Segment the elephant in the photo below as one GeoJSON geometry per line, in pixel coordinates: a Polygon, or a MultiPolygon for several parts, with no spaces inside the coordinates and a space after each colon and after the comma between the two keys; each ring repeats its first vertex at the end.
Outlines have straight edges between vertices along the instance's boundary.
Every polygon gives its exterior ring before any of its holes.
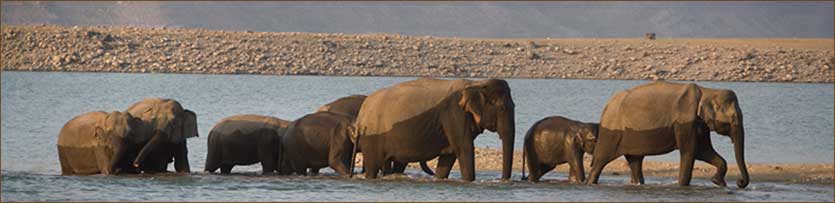
{"type": "Polygon", "coordinates": [[[631,170],[634,184],[643,184],[642,163],[644,156],[665,154],[677,149],[680,151],[680,165],[677,185],[686,186],[690,183],[695,159],[707,162],[720,169],[712,179],[715,184],[725,187],[724,174],[724,160],[714,151],[707,134],[699,131],[703,124],[710,130],[729,137],[734,145],[735,155],[741,176],[737,183],[738,188],[745,188],[749,183],[749,177],[744,158],[744,134],[743,115],[736,94],[732,90],[707,88],[694,84],[686,84],[661,81],[656,81],[616,93],[607,103],[600,119],[600,126],[597,145],[595,147],[588,184],[596,184],[603,168],[608,163],[621,155],[625,156],[631,170]]]}
{"type": "Polygon", "coordinates": [[[352,95],[343,97],[322,106],[318,108],[317,112],[321,112],[326,111],[345,115],[351,118],[352,122],[356,117],[360,108],[367,96],[363,95],[352,95]]]}
{"type": "Polygon", "coordinates": [[[584,153],[592,153],[596,143],[599,124],[595,123],[585,123],[573,120],[560,116],[553,116],[542,119],[536,122],[527,132],[524,139],[523,152],[523,167],[526,166],[524,162],[527,161],[527,165],[530,171],[530,177],[527,179],[532,182],[539,182],[541,177],[546,173],[554,169],[556,165],[568,163],[570,167],[569,174],[569,181],[575,183],[585,182],[585,176],[583,162],[583,157],[584,153]]]}
{"type": "Polygon", "coordinates": [[[147,98],[132,105],[127,110],[133,117],[140,118],[142,122],[134,131],[138,136],[144,140],[150,140],[144,144],[133,162],[134,167],[140,168],[145,172],[151,173],[160,172],[166,172],[168,164],[173,160],[176,172],[181,173],[190,173],[190,168],[187,153],[187,144],[186,139],[192,137],[198,137],[196,114],[190,110],[184,109],[178,101],[172,99],[156,98],[147,98]]]}
{"type": "Polygon", "coordinates": [[[122,173],[128,173],[136,171],[129,163],[130,159],[129,151],[142,140],[138,139],[132,132],[141,121],[127,113],[115,111],[109,113],[101,111],[83,113],[73,118],[64,125],[59,134],[57,147],[63,175],[86,174],[93,174],[100,173],[108,175],[122,173]]]}
{"type": "Polygon", "coordinates": [[[246,114],[244,115],[237,115],[225,118],[218,122],[212,129],[209,134],[207,144],[207,153],[204,170],[211,173],[220,168],[222,174],[229,174],[235,165],[248,165],[261,162],[262,168],[262,174],[271,174],[275,172],[281,173],[280,168],[281,164],[281,140],[290,124],[290,121],[268,116],[246,114]]]}
{"type": "Polygon", "coordinates": [[[508,83],[500,79],[491,79],[476,81],[463,79],[449,80],[423,78],[404,82],[379,90],[367,97],[361,108],[355,123],[359,135],[357,139],[364,156],[365,178],[376,179],[378,173],[389,160],[402,163],[427,160],[438,157],[435,178],[446,179],[457,158],[463,181],[475,181],[474,139],[486,129],[498,133],[502,141],[503,155],[502,180],[510,179],[515,132],[514,105],[508,83]]]}
{"type": "MultiPolygon", "coordinates": [[[[320,111],[318,112],[327,111],[346,115],[351,117],[352,122],[355,120],[361,106],[367,96],[363,95],[351,95],[349,96],[343,97],[322,106],[316,111],[320,111]]],[[[404,173],[408,163],[403,163],[393,162],[387,165],[389,170],[384,171],[384,174],[404,173]]],[[[426,164],[426,161],[421,161],[420,164],[422,170],[426,173],[430,175],[435,175],[431,168],[426,164]]],[[[311,171],[314,173],[318,173],[318,169],[312,169],[311,171]]]]}
{"type": "Polygon", "coordinates": [[[347,176],[351,175],[350,169],[352,153],[354,146],[351,140],[352,135],[355,131],[352,123],[350,117],[343,114],[324,111],[312,113],[304,116],[291,123],[282,139],[282,144],[285,158],[289,164],[292,171],[301,175],[307,175],[306,170],[310,169],[317,172],[321,168],[329,166],[342,176],[347,176]]]}

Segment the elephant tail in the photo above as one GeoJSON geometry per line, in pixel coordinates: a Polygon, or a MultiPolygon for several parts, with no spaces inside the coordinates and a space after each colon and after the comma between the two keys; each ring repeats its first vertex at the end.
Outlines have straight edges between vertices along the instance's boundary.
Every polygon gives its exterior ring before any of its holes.
{"type": "Polygon", "coordinates": [[[527,180],[528,178],[525,173],[526,171],[526,160],[528,159],[527,152],[530,147],[528,146],[532,144],[533,133],[534,133],[537,126],[542,122],[548,119],[549,118],[545,118],[540,120],[533,124],[533,125],[526,133],[524,139],[522,153],[522,175],[521,180],[527,180]]]}
{"type": "Polygon", "coordinates": [[[421,168],[426,174],[431,175],[435,175],[435,174],[432,169],[428,166],[426,161],[420,161],[420,166],[421,168]]]}
{"type": "Polygon", "coordinates": [[[222,150],[221,141],[219,140],[219,136],[215,131],[211,131],[208,137],[207,142],[207,154],[204,169],[204,171],[211,173],[215,171],[220,167],[222,160],[222,153],[221,155],[222,150]]]}

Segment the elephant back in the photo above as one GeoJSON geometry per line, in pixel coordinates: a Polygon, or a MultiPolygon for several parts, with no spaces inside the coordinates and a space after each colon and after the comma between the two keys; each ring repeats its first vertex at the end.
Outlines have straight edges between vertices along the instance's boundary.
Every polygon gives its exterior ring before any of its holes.
{"type": "Polygon", "coordinates": [[[61,147],[93,147],[101,144],[97,140],[95,135],[96,131],[96,125],[102,120],[106,119],[108,113],[100,111],[90,112],[79,115],[67,122],[62,128],[59,134],[57,145],[61,147]]]}
{"type": "Polygon", "coordinates": [[[608,102],[601,116],[600,127],[610,130],[629,130],[636,131],[655,130],[672,126],[676,123],[682,123],[693,122],[695,117],[700,94],[699,87],[693,84],[681,84],[661,81],[657,81],[639,86],[616,93],[608,102]]]}
{"type": "Polygon", "coordinates": [[[367,96],[363,95],[350,95],[352,96],[343,97],[322,106],[317,110],[318,112],[327,111],[346,115],[354,119],[356,118],[362,105],[365,100],[367,96]]]}
{"type": "Polygon", "coordinates": [[[248,114],[236,115],[225,118],[220,121],[212,128],[212,132],[217,134],[228,135],[232,134],[236,131],[239,131],[244,134],[253,133],[254,131],[266,128],[269,129],[274,129],[279,132],[280,135],[288,128],[291,123],[290,121],[268,116],[248,114]]]}
{"type": "Polygon", "coordinates": [[[397,85],[379,90],[368,96],[361,107],[356,120],[357,126],[360,129],[367,135],[372,135],[384,133],[392,129],[395,124],[411,119],[435,109],[450,97],[460,93],[472,81],[460,79],[456,80],[418,79],[397,84],[397,85]]]}
{"type": "MultiPolygon", "coordinates": [[[[288,130],[288,137],[296,143],[302,142],[310,144],[310,146],[316,146],[321,147],[326,146],[330,141],[336,138],[332,136],[350,136],[349,131],[342,131],[343,130],[350,130],[349,128],[352,124],[351,118],[345,115],[326,111],[324,112],[317,112],[305,115],[293,122],[288,130]],[[325,144],[321,144],[326,140],[325,144]]],[[[320,151],[327,151],[324,149],[320,149],[320,151]]]]}

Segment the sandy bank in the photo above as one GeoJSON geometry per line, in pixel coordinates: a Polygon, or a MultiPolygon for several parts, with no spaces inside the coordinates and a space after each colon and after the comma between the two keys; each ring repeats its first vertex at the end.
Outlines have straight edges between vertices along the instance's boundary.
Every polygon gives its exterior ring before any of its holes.
{"type": "Polygon", "coordinates": [[[233,32],[196,29],[164,29],[125,27],[74,27],[45,25],[41,26],[2,26],[2,70],[41,71],[162,73],[297,75],[378,76],[492,77],[511,78],[635,79],[650,79],[720,81],[819,82],[833,82],[834,74],[833,39],[669,39],[647,40],[638,38],[630,39],[468,39],[388,34],[347,35],[343,34],[250,32],[233,32]]]}
{"type": "MultiPolygon", "coordinates": [[[[775,164],[748,163],[749,174],[752,182],[761,181],[781,182],[815,184],[833,184],[833,174],[835,174],[835,170],[832,163],[775,164]]],[[[481,148],[476,148],[476,170],[484,170],[501,171],[501,153],[500,149],[481,148]]],[[[645,160],[643,164],[645,176],[672,177],[677,177],[679,165],[677,161],[673,162],[663,161],[653,161],[645,160]]],[[[630,173],[629,168],[624,158],[619,158],[610,163],[604,168],[603,175],[618,175],[628,177],[630,173]]],[[[716,171],[714,167],[703,162],[697,161],[693,173],[693,177],[708,181],[716,171]]],[[[729,186],[735,185],[735,181],[739,175],[738,168],[735,162],[728,162],[728,171],[726,176],[726,180],[729,186]]],[[[514,156],[513,173],[519,175],[521,174],[521,151],[517,151],[514,156]]],[[[561,173],[567,176],[568,172],[568,164],[562,164],[549,173],[561,173]]],[[[586,173],[590,170],[591,156],[587,154],[584,162],[586,173]]],[[[432,168],[436,165],[436,160],[433,160],[428,163],[432,168]]],[[[418,169],[419,165],[416,163],[412,163],[408,166],[418,169]]],[[[361,166],[361,161],[357,160],[357,166],[361,166]]],[[[457,170],[457,162],[453,170],[457,170]]]]}

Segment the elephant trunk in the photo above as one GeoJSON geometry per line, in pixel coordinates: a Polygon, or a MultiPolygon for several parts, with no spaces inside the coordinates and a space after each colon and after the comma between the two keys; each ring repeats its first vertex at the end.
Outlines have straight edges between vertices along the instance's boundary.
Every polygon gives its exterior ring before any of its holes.
{"type": "Polygon", "coordinates": [[[733,126],[732,131],[732,137],[734,144],[735,156],[737,164],[739,168],[740,174],[740,179],[737,180],[737,186],[740,188],[745,188],[749,183],[749,176],[745,161],[744,154],[744,128],[740,120],[738,126],[733,126]]]}
{"type": "Polygon", "coordinates": [[[502,168],[502,180],[509,180],[511,175],[512,169],[514,150],[515,130],[515,126],[514,111],[512,107],[503,115],[500,115],[497,132],[502,140],[503,157],[502,168]]]}
{"type": "Polygon", "coordinates": [[[156,131],[154,135],[150,141],[141,149],[138,155],[135,159],[132,164],[133,166],[138,168],[148,155],[152,151],[156,148],[156,146],[162,143],[164,139],[163,137],[163,133],[159,131],[156,131]]]}
{"type": "Polygon", "coordinates": [[[110,174],[116,174],[120,172],[125,169],[121,169],[119,165],[127,150],[127,144],[121,144],[116,146],[116,148],[115,152],[111,158],[109,168],[107,172],[105,173],[110,174]]]}

